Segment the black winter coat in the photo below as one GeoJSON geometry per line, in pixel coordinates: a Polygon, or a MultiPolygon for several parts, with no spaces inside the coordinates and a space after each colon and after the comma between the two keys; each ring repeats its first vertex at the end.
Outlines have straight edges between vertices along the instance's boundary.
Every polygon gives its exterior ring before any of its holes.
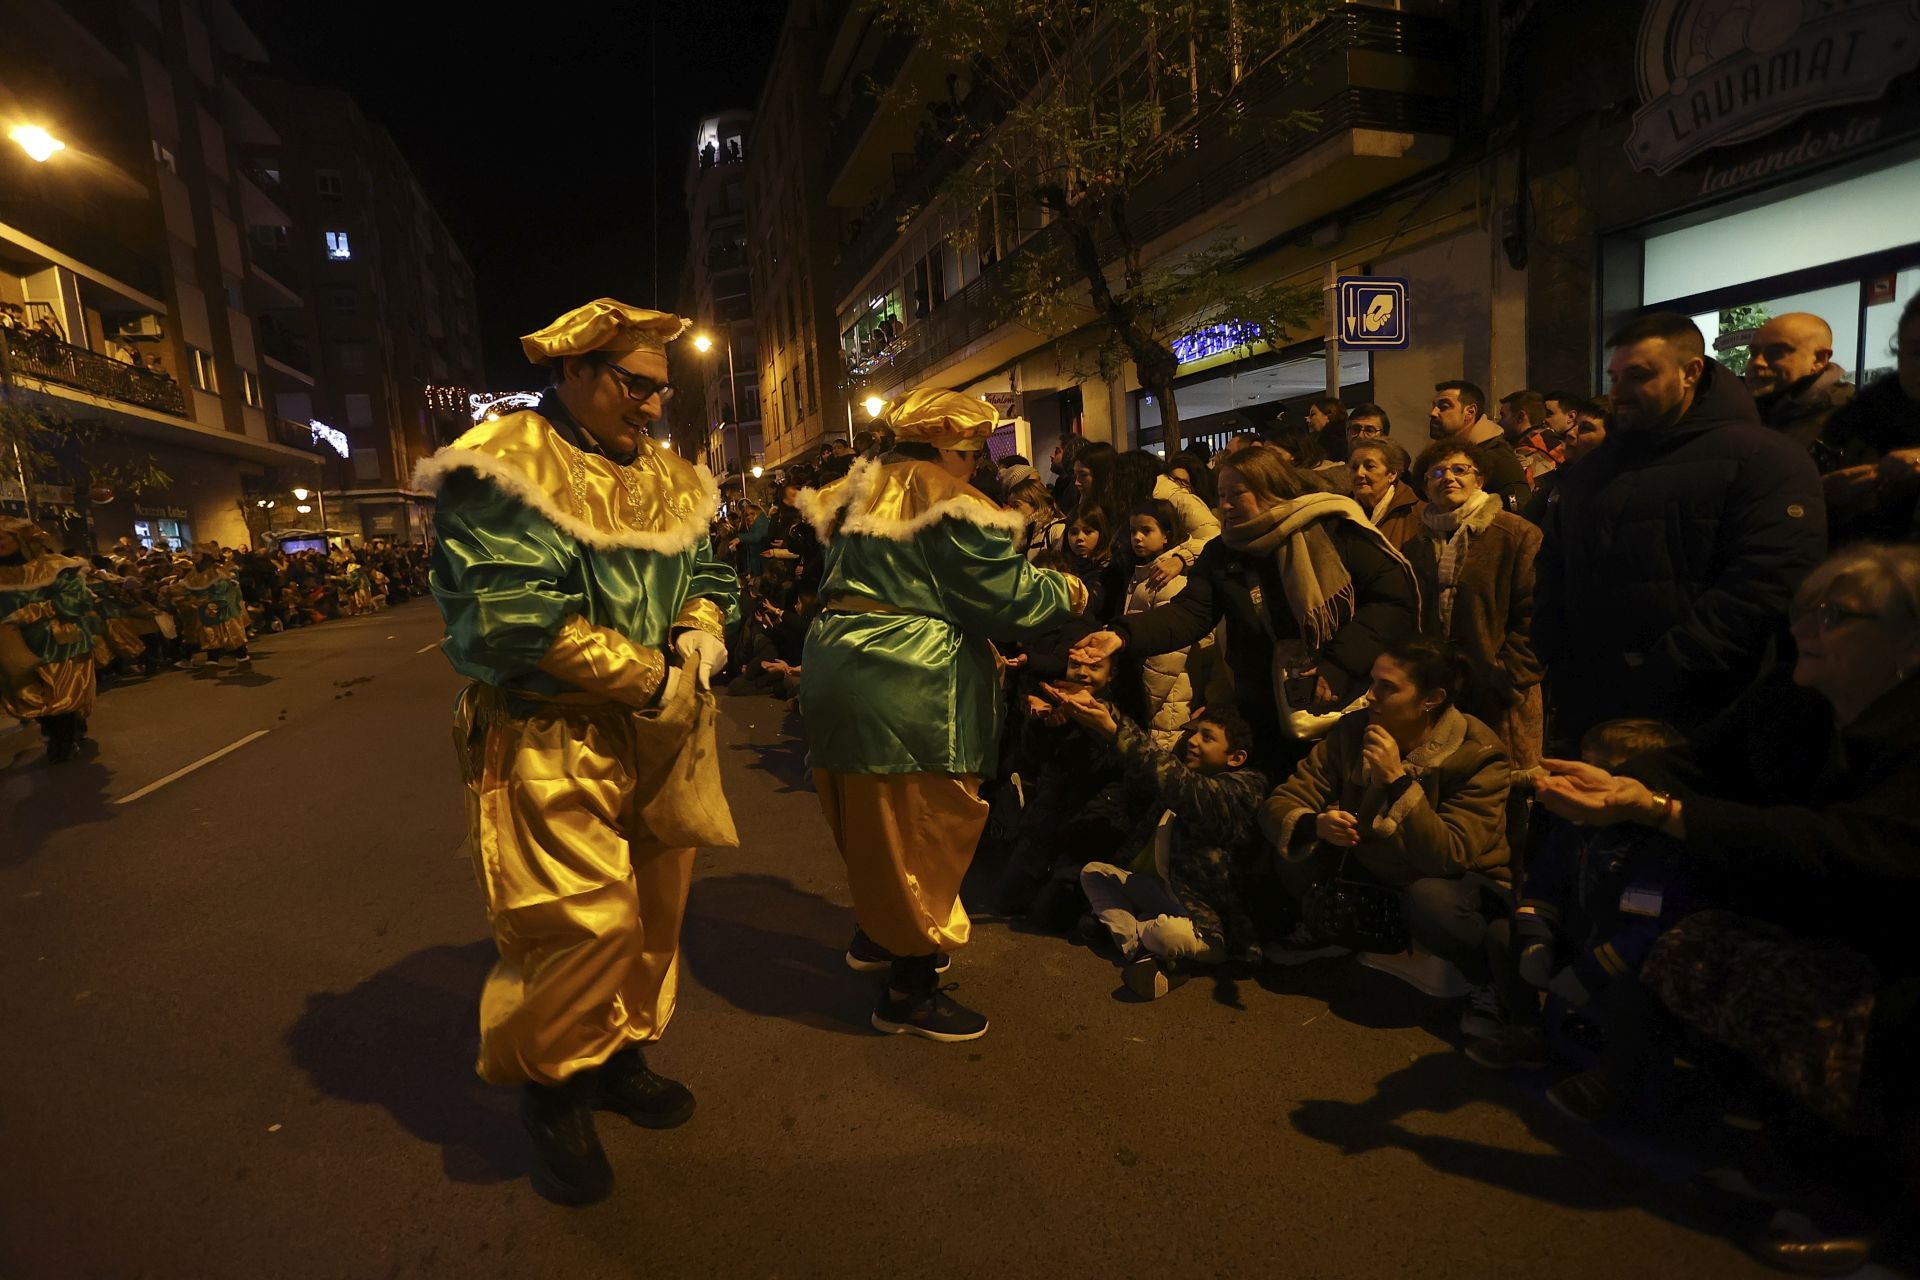
{"type": "Polygon", "coordinates": [[[1617,433],[1561,477],[1549,503],[1537,573],[1534,643],[1546,666],[1562,735],[1572,741],[1600,721],[1627,716],[1662,718],[1686,730],[1698,727],[1730,703],[1773,662],[1793,592],[1826,553],[1825,517],[1820,478],[1807,454],[1785,435],[1760,426],[1751,398],[1728,370],[1709,359],[1693,404],[1679,422],[1658,431],[1617,433]]]}
{"type": "MultiPolygon", "coordinates": [[[[1284,743],[1272,682],[1272,644],[1256,610],[1249,586],[1249,578],[1257,578],[1274,637],[1286,639],[1300,636],[1272,555],[1242,554],[1219,537],[1206,545],[1190,570],[1182,593],[1161,606],[1114,620],[1110,627],[1125,637],[1129,656],[1148,656],[1186,648],[1208,635],[1223,618],[1226,623],[1226,648],[1239,710],[1253,729],[1261,749],[1256,760],[1264,765],[1284,743]]],[[[1405,567],[1362,531],[1338,520],[1325,524],[1355,585],[1355,607],[1351,618],[1334,635],[1319,655],[1330,684],[1351,698],[1369,682],[1373,662],[1384,648],[1416,633],[1419,627],[1417,588],[1405,567]]]]}

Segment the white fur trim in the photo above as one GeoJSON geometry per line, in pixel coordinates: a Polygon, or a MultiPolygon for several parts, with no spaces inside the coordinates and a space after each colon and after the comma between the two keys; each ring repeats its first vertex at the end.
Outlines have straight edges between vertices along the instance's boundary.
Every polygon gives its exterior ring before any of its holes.
{"type": "Polygon", "coordinates": [[[1391,838],[1413,808],[1426,802],[1427,797],[1419,775],[1409,774],[1406,788],[1390,806],[1374,817],[1370,825],[1375,836],[1382,838],[1391,838]]]}
{"type": "MultiPolygon", "coordinates": [[[[1017,537],[1027,526],[1025,513],[994,508],[987,499],[966,495],[961,495],[936,503],[911,519],[902,520],[861,513],[848,518],[836,531],[844,534],[873,536],[904,542],[950,517],[979,527],[1002,530],[1017,537]]],[[[835,532],[834,520],[843,510],[865,504],[879,479],[882,465],[876,460],[864,460],[854,465],[844,483],[824,491],[806,490],[800,495],[798,509],[823,542],[835,532]]]]}
{"type": "Polygon", "coordinates": [[[629,548],[673,555],[689,550],[707,536],[721,500],[716,480],[704,465],[693,465],[703,490],[701,500],[688,519],[668,529],[652,531],[631,530],[615,534],[606,533],[558,507],[551,495],[533,484],[520,472],[489,453],[449,445],[415,467],[413,481],[417,489],[436,496],[447,475],[463,467],[489,479],[582,544],[602,549],[629,548]]]}

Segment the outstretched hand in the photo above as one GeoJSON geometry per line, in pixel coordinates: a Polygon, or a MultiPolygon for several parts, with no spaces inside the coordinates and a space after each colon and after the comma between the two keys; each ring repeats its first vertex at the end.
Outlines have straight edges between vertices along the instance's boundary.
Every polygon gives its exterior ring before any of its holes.
{"type": "Polygon", "coordinates": [[[1549,758],[1542,762],[1547,774],[1536,781],[1536,795],[1549,812],[1581,825],[1610,826],[1644,815],[1653,803],[1652,793],[1635,779],[1618,777],[1601,768],[1581,762],[1549,758]]]}
{"type": "Polygon", "coordinates": [[[1121,653],[1125,643],[1118,634],[1109,630],[1101,630],[1087,635],[1070,650],[1070,660],[1081,664],[1093,664],[1121,653]]]}
{"type": "Polygon", "coordinates": [[[1077,725],[1108,737],[1117,735],[1117,724],[1109,708],[1085,688],[1071,688],[1049,684],[1044,686],[1049,697],[1054,698],[1060,712],[1077,725]]]}

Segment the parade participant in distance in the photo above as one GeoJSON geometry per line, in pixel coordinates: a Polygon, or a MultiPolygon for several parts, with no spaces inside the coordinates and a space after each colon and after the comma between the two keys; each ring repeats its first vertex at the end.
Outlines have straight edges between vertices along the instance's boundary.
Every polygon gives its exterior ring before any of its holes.
{"type": "Polygon", "coordinates": [[[725,665],[724,629],[737,610],[736,575],[712,551],[708,531],[719,501],[713,477],[648,438],[667,391],[666,344],[685,330],[681,318],[601,298],[521,340],[529,359],[548,368],[552,383],[536,410],[507,414],[475,427],[415,471],[419,486],[437,493],[431,586],[448,625],[444,648],[458,670],[476,680],[461,697],[454,724],[467,782],[471,846],[501,955],[482,992],[479,1074],[488,1081],[523,1085],[522,1116],[538,1152],[536,1185],[551,1198],[583,1204],[606,1196],[613,1176],[594,1129],[592,1107],[605,1104],[647,1127],[669,1128],[690,1118],[695,1102],[690,1090],[649,1070],[640,1045],[660,1037],[674,1009],[678,944],[695,850],[662,846],[633,816],[650,798],[636,776],[633,713],[658,703],[680,672],[668,670],[671,655],[697,680],[725,665]]]}
{"type": "Polygon", "coordinates": [[[36,524],[20,518],[0,516],[0,713],[37,722],[47,743],[49,761],[58,763],[73,759],[83,742],[96,691],[94,643],[101,626],[83,576],[87,561],[57,553],[50,536],[36,524]]]}
{"type": "Polygon", "coordinates": [[[1017,549],[1026,514],[999,509],[964,481],[995,425],[994,410],[977,398],[931,388],[911,393],[892,407],[887,420],[898,442],[891,454],[856,464],[845,481],[803,495],[799,506],[826,545],[820,612],[808,638],[799,693],[817,792],[847,867],[859,927],[847,956],[851,967],[890,974],[871,1020],[876,1029],[948,1042],[984,1035],[988,1020],[948,998],[935,981],[946,952],[967,943],[971,924],[957,896],[989,811],[979,796],[980,777],[992,771],[1000,732],[1001,702],[992,640],[1031,640],[1086,608],[1085,588],[1067,575],[1033,566],[1017,549]]]}

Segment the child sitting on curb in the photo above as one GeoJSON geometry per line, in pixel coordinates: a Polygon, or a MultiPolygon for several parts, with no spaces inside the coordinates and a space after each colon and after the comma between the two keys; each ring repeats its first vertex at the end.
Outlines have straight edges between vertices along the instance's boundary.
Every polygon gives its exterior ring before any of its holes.
{"type": "Polygon", "coordinates": [[[1230,959],[1258,960],[1257,933],[1242,907],[1238,890],[1240,859],[1256,842],[1256,813],[1268,787],[1265,775],[1247,766],[1252,730],[1233,712],[1203,712],[1175,753],[1156,749],[1148,733],[1084,691],[1054,688],[1060,709],[1086,732],[1113,747],[1129,780],[1153,793],[1161,810],[1138,827],[1126,848],[1134,855],[1130,867],[1094,862],[1082,868],[1080,882],[1096,918],[1109,930],[1124,959],[1126,986],[1141,998],[1156,999],[1188,979],[1193,966],[1216,966],[1230,959]]]}

